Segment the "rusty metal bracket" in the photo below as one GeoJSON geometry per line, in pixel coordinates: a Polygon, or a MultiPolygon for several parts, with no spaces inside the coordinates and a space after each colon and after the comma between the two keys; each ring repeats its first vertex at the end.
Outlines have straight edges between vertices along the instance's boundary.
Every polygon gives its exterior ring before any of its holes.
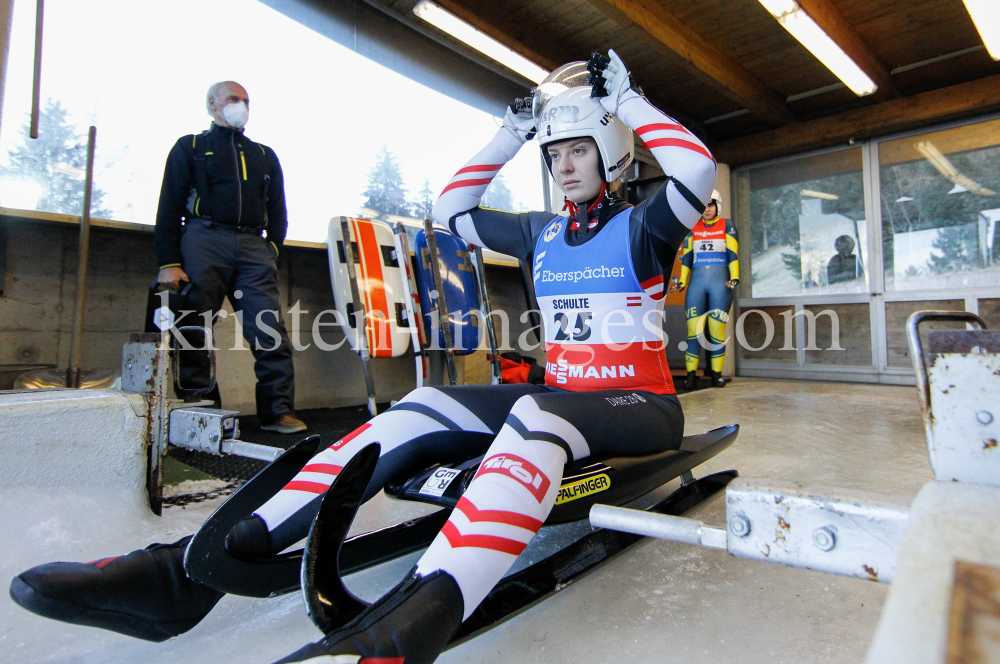
{"type": "Polygon", "coordinates": [[[239,438],[238,411],[233,411],[210,408],[192,407],[172,409],[169,419],[169,442],[173,445],[217,455],[222,454],[222,441],[239,438]]]}
{"type": "Polygon", "coordinates": [[[881,495],[867,492],[853,492],[831,487],[807,487],[801,484],[756,478],[737,478],[726,488],[727,525],[725,529],[709,526],[695,519],[680,517],[666,517],[637,510],[594,505],[589,517],[593,526],[726,550],[734,556],[887,583],[893,578],[899,544],[908,521],[908,506],[881,495]]]}
{"type": "Polygon", "coordinates": [[[217,455],[233,455],[271,462],[285,450],[281,448],[257,444],[239,440],[239,412],[212,408],[195,407],[172,408],[169,417],[169,443],[176,446],[217,455]]]}
{"type": "Polygon", "coordinates": [[[168,428],[170,405],[167,395],[169,360],[169,344],[167,332],[146,334],[132,334],[130,343],[125,344],[123,352],[121,390],[144,394],[148,405],[148,423],[146,442],[148,454],[147,469],[147,491],[150,508],[155,515],[161,515],[162,508],[163,459],[166,455],[168,442],[168,428]]]}
{"type": "Polygon", "coordinates": [[[1000,486],[1000,407],[996,406],[1000,388],[1000,333],[988,330],[980,316],[966,312],[923,311],[912,314],[907,323],[907,333],[916,377],[926,434],[929,464],[938,481],[958,481],[1000,486]],[[930,332],[927,342],[929,358],[925,356],[919,333],[921,323],[934,320],[964,322],[974,326],[977,330],[930,332]]]}
{"type": "Polygon", "coordinates": [[[925,310],[915,312],[909,316],[906,326],[906,330],[911,357],[915,373],[918,392],[925,423],[928,430],[928,436],[931,435],[929,422],[930,414],[930,394],[927,377],[927,366],[919,331],[920,325],[926,322],[935,321],[964,322],[975,325],[980,329],[986,329],[985,323],[978,315],[968,312],[925,310]]]}
{"type": "Polygon", "coordinates": [[[727,487],[726,497],[728,549],[731,555],[887,583],[891,582],[894,573],[899,543],[908,521],[908,504],[878,494],[757,478],[739,478],[727,487]]]}
{"type": "MultiPolygon", "coordinates": [[[[148,449],[147,490],[151,510],[158,515],[162,513],[163,460],[168,450],[168,443],[176,446],[217,455],[236,455],[271,462],[284,450],[239,440],[238,412],[204,407],[211,401],[189,403],[168,399],[168,373],[170,369],[170,355],[169,332],[132,334],[130,343],[124,346],[122,366],[122,390],[141,394],[146,398],[149,410],[146,443],[148,449]]],[[[210,360],[214,366],[214,355],[210,360]]]]}

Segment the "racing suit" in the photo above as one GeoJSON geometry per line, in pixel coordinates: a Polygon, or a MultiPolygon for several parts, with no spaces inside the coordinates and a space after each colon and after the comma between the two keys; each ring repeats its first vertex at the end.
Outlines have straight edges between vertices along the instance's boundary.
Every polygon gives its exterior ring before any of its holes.
{"type": "Polygon", "coordinates": [[[696,372],[699,362],[699,341],[707,326],[708,347],[710,355],[710,370],[716,374],[722,371],[725,355],[725,330],[733,300],[734,292],[727,282],[739,279],[738,248],[738,238],[735,226],[730,219],[718,218],[711,222],[699,221],[684,242],[681,260],[680,286],[687,289],[685,304],[688,334],[687,347],[685,360],[688,372],[696,372]]]}
{"type": "Polygon", "coordinates": [[[715,180],[715,162],[700,140],[638,95],[622,105],[618,117],[639,134],[668,175],[668,181],[654,195],[636,207],[605,197],[573,220],[547,212],[511,213],[478,207],[491,180],[524,142],[505,126],[446,186],[434,207],[434,218],[469,242],[529,261],[545,327],[546,385],[426,387],[414,391],[384,413],[314,457],[298,476],[254,514],[268,527],[270,551],[280,551],[304,535],[324,493],[348,460],[368,443],[379,441],[382,455],[367,494],[372,495],[402,469],[425,460],[486,455],[477,474],[441,532],[417,564],[422,576],[442,569],[456,579],[463,595],[465,619],[470,615],[543,524],[556,499],[565,463],[587,457],[649,453],[678,448],[683,434],[683,416],[666,362],[662,338],[663,274],[686,235],[700,217],[715,180]]]}

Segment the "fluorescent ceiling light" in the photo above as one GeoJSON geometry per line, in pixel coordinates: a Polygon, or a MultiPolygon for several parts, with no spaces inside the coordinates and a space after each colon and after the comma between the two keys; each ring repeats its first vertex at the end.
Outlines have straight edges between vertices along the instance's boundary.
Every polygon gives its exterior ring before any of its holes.
{"type": "Polygon", "coordinates": [[[802,196],[804,196],[827,200],[838,200],[840,196],[833,194],[805,189],[800,192],[802,196]]]}
{"type": "Polygon", "coordinates": [[[414,7],[413,12],[419,17],[535,83],[539,83],[549,74],[547,70],[532,62],[429,0],[423,0],[414,7]]]}
{"type": "Polygon", "coordinates": [[[972,19],[991,58],[995,60],[1000,60],[1000,0],[963,0],[966,8],[972,19]]]}
{"type": "MultiPolygon", "coordinates": [[[[960,172],[934,144],[928,141],[916,142],[914,147],[946,178],[955,184],[960,185],[970,192],[985,196],[993,196],[997,193],[987,188],[983,187],[960,172]]],[[[948,193],[957,193],[954,189],[948,193]]]]}
{"type": "Polygon", "coordinates": [[[794,0],[758,0],[778,21],[785,28],[849,88],[860,97],[877,91],[877,85],[843,50],[794,0]]]}

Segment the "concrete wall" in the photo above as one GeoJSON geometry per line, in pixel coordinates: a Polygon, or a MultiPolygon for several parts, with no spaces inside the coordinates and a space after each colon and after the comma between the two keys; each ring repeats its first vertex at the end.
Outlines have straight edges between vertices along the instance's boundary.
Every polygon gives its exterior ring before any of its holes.
{"type": "Polygon", "coordinates": [[[69,488],[110,492],[135,505],[148,505],[146,494],[146,475],[147,459],[145,443],[148,426],[148,404],[141,395],[111,390],[64,390],[60,391],[31,391],[0,394],[0,484],[7,489],[14,487],[50,487],[54,489],[69,488]]]}
{"type": "MultiPolygon", "coordinates": [[[[3,289],[0,299],[0,370],[9,365],[48,364],[64,368],[69,359],[77,264],[78,225],[34,220],[0,216],[3,289]]],[[[143,332],[148,286],[158,272],[153,255],[151,227],[123,228],[93,227],[91,238],[91,251],[85,321],[83,366],[87,368],[120,368],[122,348],[132,332],[143,332]]],[[[322,351],[311,343],[311,329],[317,312],[334,308],[325,248],[289,246],[286,264],[279,272],[279,285],[284,312],[297,300],[303,310],[301,342],[310,348],[295,353],[296,383],[296,406],[301,409],[362,404],[366,399],[360,360],[345,342],[337,351],[322,351]]],[[[217,323],[218,373],[225,406],[248,413],[255,413],[253,361],[246,343],[236,345],[235,319],[227,318],[217,323]]],[[[414,363],[411,356],[374,362],[379,400],[399,399],[415,385],[414,363]]],[[[344,340],[340,328],[323,328],[322,340],[331,345],[344,340]]]]}
{"type": "MultiPolygon", "coordinates": [[[[77,224],[0,215],[0,371],[12,380],[22,365],[53,365],[64,368],[69,360],[76,283],[78,231],[77,224]]],[[[156,274],[151,227],[132,224],[116,224],[112,227],[93,227],[84,332],[83,368],[120,368],[122,348],[131,333],[143,331],[149,284],[156,274]]],[[[312,330],[317,313],[334,308],[326,249],[324,245],[287,246],[285,261],[279,273],[281,304],[290,335],[294,331],[288,310],[297,302],[301,310],[299,343],[308,348],[294,352],[297,409],[359,405],[365,403],[366,395],[360,358],[349,347],[340,328],[327,326],[320,330],[324,344],[342,344],[336,351],[323,351],[313,343],[312,330]]],[[[237,332],[235,318],[228,317],[216,323],[217,369],[225,407],[255,413],[253,361],[248,346],[237,332]]],[[[513,345],[528,326],[518,320],[525,307],[520,272],[515,268],[488,266],[487,276],[494,308],[507,310],[511,324],[510,335],[513,345]]],[[[401,358],[374,360],[375,380],[379,401],[399,399],[415,386],[415,364],[411,353],[401,358]]],[[[484,351],[463,360],[467,383],[490,382],[484,351]]],[[[531,353],[544,363],[544,354],[540,349],[531,353]]],[[[224,309],[233,313],[228,301],[224,309]]]]}
{"type": "MultiPolygon", "coordinates": [[[[69,360],[77,271],[78,223],[71,217],[48,215],[42,220],[0,213],[0,379],[10,379],[29,366],[49,365],[64,368],[69,360]]],[[[122,349],[132,332],[143,332],[149,285],[158,271],[153,255],[152,226],[111,222],[92,227],[90,264],[85,314],[83,368],[119,369],[122,349]]],[[[320,328],[322,342],[341,346],[337,350],[325,351],[313,344],[312,326],[318,313],[334,308],[325,245],[294,242],[286,246],[285,262],[278,275],[283,314],[294,344],[294,327],[288,310],[298,303],[301,350],[294,352],[297,409],[364,405],[366,395],[360,358],[349,348],[339,327],[320,328]]],[[[219,320],[215,327],[218,376],[225,407],[251,414],[255,412],[253,360],[232,316],[219,320]]],[[[522,335],[531,344],[537,343],[520,316],[526,309],[520,269],[489,264],[486,277],[494,309],[507,312],[510,345],[516,348],[522,335]]],[[[403,357],[373,361],[378,401],[400,399],[415,386],[415,367],[412,353],[403,357]]],[[[667,354],[673,364],[683,366],[683,354],[675,344],[687,335],[682,307],[671,307],[664,327],[671,340],[667,354]]],[[[489,383],[490,374],[484,350],[461,360],[460,383],[489,383]]],[[[527,353],[544,365],[544,350],[539,346],[527,353]]],[[[233,311],[227,301],[225,308],[229,315],[233,311]]],[[[0,381],[0,390],[10,387],[0,381]]]]}

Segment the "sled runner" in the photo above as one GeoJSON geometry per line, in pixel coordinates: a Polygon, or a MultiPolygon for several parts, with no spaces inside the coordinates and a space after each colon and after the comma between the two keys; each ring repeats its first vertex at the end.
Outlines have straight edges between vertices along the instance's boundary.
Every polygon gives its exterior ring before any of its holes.
{"type": "MultiPolygon", "coordinates": [[[[425,548],[434,539],[478,469],[482,456],[403,473],[386,487],[387,494],[443,507],[442,511],[344,540],[379,456],[371,445],[352,459],[328,491],[314,527],[327,534],[312,544],[312,562],[300,551],[263,558],[241,560],[224,549],[225,536],[242,519],[250,515],[296,475],[320,447],[319,435],[298,443],[248,482],[208,519],[189,544],[184,563],[188,577],[224,592],[255,597],[266,597],[291,592],[300,586],[300,572],[305,580],[308,607],[320,601],[308,593],[322,592],[327,597],[337,597],[340,575],[353,573],[425,548]],[[315,578],[316,564],[337,573],[321,577],[322,591],[311,588],[309,578],[315,578]]],[[[709,497],[736,476],[734,470],[693,481],[691,470],[730,446],[738,436],[738,424],[683,438],[680,448],[638,457],[588,458],[566,466],[559,497],[544,527],[584,520],[594,502],[623,506],[680,476],[684,487],[650,509],[678,515],[698,502],[691,496],[709,497]]],[[[506,578],[477,611],[495,612],[490,602],[496,593],[520,594],[530,587],[543,594],[555,589],[539,579],[549,578],[567,559],[582,572],[614,554],[596,556],[594,547],[616,553],[639,538],[621,533],[600,535],[593,533],[529,568],[533,582],[516,591],[506,587],[506,578]]]]}
{"type": "MultiPolygon", "coordinates": [[[[302,593],[309,617],[325,634],[341,627],[370,605],[351,594],[343,584],[338,566],[343,540],[375,468],[380,447],[374,442],[356,455],[344,470],[342,477],[351,472],[343,487],[338,487],[340,476],[326,495],[307,538],[302,570],[302,593]]],[[[587,533],[568,546],[503,578],[463,624],[452,639],[452,645],[462,642],[525,609],[597,565],[605,562],[642,538],[636,535],[599,529],[587,533]]],[[[680,488],[648,509],[655,512],[679,516],[722,489],[739,474],[733,470],[716,473],[697,480],[690,476],[690,469],[732,444],[739,427],[734,425],[686,439],[688,451],[676,451],[688,458],[681,475],[683,482],[680,488]]],[[[592,464],[621,480],[631,475],[634,480],[641,472],[639,464],[617,470],[623,459],[609,459],[606,464],[592,464]]],[[[560,522],[578,520],[575,509],[560,509],[558,502],[545,526],[552,527],[560,522]]],[[[595,499],[589,494],[581,497],[584,519],[595,499]]],[[[654,470],[662,454],[639,458],[648,461],[647,470],[654,470]]],[[[596,492],[602,501],[610,502],[616,496],[596,492]]],[[[565,470],[571,484],[579,479],[570,475],[574,463],[565,470]]],[[[568,484],[564,479],[561,499],[568,484]]],[[[664,476],[669,472],[664,468],[658,475],[664,476]]]]}
{"type": "MultiPolygon", "coordinates": [[[[301,550],[262,559],[246,560],[231,555],[225,548],[225,538],[237,523],[257,509],[289,482],[308,462],[321,446],[320,436],[311,436],[293,446],[265,468],[234,494],[205,522],[189,543],[184,558],[185,571],[190,578],[227,593],[255,597],[269,597],[292,592],[300,588],[301,550]]],[[[449,511],[443,511],[347,539],[340,557],[342,573],[357,572],[425,548],[448,519],[449,511]]]]}

